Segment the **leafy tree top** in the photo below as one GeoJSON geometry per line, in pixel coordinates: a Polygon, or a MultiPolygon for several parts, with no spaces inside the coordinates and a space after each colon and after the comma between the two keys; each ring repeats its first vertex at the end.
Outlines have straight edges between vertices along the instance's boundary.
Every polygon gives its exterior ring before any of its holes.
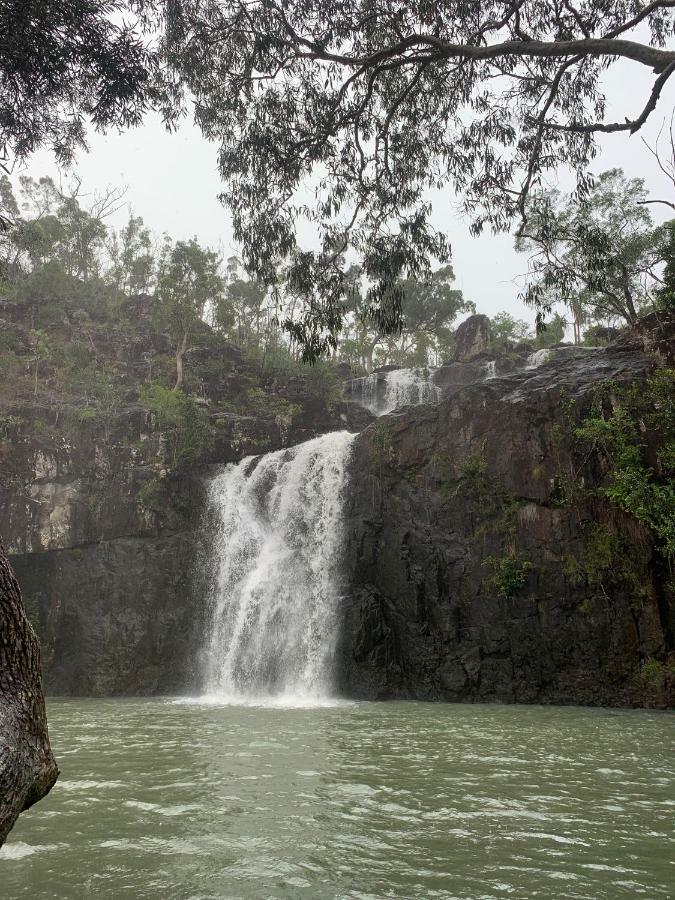
{"type": "MultiPolygon", "coordinates": [[[[159,5],[152,0],[62,0],[54,3],[42,0],[0,0],[0,164],[7,172],[15,159],[22,160],[44,145],[54,152],[59,163],[70,164],[76,149],[86,147],[86,127],[90,124],[99,129],[137,125],[147,110],[159,100],[157,57],[144,36],[145,30],[156,17],[159,5]]],[[[13,211],[2,205],[0,209],[0,227],[6,227],[13,211]]]]}
{"type": "Polygon", "coordinates": [[[370,285],[367,300],[380,327],[395,331],[400,325],[402,297],[400,278],[428,278],[432,258],[448,261],[448,242],[430,225],[426,190],[451,187],[461,196],[476,233],[486,225],[502,230],[527,214],[527,197],[546,173],[563,164],[576,170],[582,194],[587,187],[586,167],[594,155],[597,132],[637,131],[654,109],[666,81],[675,71],[675,52],[666,46],[674,25],[673,0],[646,3],[635,0],[499,0],[489,2],[401,0],[184,0],[168,5],[162,51],[173,80],[165,109],[171,121],[183,94],[195,99],[196,120],[208,137],[220,142],[219,166],[226,183],[223,199],[232,212],[235,236],[242,244],[245,267],[272,285],[280,260],[288,261],[286,285],[305,300],[301,319],[287,326],[312,357],[335,343],[347,284],[343,261],[349,249],[356,255],[370,285]],[[606,122],[601,73],[620,59],[653,71],[652,87],[641,111],[627,110],[627,121],[606,122]],[[299,245],[296,225],[302,216],[315,227],[318,247],[310,251],[299,245]],[[307,202],[298,190],[311,177],[317,180],[313,199],[307,202]]]}
{"type": "Polygon", "coordinates": [[[529,252],[530,280],[523,298],[537,308],[539,319],[559,302],[571,308],[579,319],[610,320],[622,319],[635,324],[641,310],[652,300],[655,287],[662,280],[659,273],[670,252],[665,226],[654,228],[646,199],[643,179],[627,179],[619,168],[601,173],[582,202],[553,190],[534,194],[528,202],[528,222],[516,243],[517,249],[529,252]]]}

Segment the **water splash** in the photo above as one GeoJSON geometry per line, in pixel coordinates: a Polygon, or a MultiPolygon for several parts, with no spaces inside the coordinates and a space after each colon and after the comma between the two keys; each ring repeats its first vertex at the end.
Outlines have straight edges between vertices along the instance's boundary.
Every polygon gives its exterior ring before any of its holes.
{"type": "Polygon", "coordinates": [[[433,376],[436,370],[429,368],[405,368],[376,373],[350,381],[348,391],[354,399],[375,415],[381,416],[404,406],[438,402],[441,397],[441,389],[433,382],[433,376]]]}
{"type": "Polygon", "coordinates": [[[533,369],[537,368],[551,358],[552,352],[547,349],[541,349],[534,352],[527,357],[526,369],[533,369]]]}
{"type": "Polygon", "coordinates": [[[215,522],[211,598],[212,626],[205,683],[205,700],[256,704],[274,702],[284,705],[311,705],[332,694],[332,664],[336,642],[343,526],[343,503],[347,466],[354,435],[336,431],[293,448],[242,461],[227,468],[210,482],[209,508],[215,522]]]}

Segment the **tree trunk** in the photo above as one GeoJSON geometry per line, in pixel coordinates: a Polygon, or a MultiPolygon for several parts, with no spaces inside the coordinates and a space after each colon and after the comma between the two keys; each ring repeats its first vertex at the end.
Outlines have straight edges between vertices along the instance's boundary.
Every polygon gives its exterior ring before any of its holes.
{"type": "Polygon", "coordinates": [[[177,379],[173,391],[177,391],[181,389],[183,381],[183,358],[187,348],[188,335],[187,333],[183,335],[181,343],[176,351],[176,361],[177,379]]]}
{"type": "Polygon", "coordinates": [[[59,771],[50,748],[41,679],[40,650],[37,638],[25,614],[20,591],[3,547],[0,542],[0,846],[2,845],[20,813],[44,797],[56,781],[59,771]]]}

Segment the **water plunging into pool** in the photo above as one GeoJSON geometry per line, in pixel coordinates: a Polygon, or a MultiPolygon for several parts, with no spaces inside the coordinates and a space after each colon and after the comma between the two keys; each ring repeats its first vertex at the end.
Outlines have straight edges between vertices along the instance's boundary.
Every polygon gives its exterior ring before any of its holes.
{"type": "Polygon", "coordinates": [[[209,490],[209,511],[214,530],[211,552],[211,632],[207,648],[205,693],[223,702],[301,704],[323,701],[333,695],[333,659],[336,641],[343,531],[343,505],[347,465],[354,435],[345,431],[327,434],[297,446],[230,465],[212,480],[209,490]]]}

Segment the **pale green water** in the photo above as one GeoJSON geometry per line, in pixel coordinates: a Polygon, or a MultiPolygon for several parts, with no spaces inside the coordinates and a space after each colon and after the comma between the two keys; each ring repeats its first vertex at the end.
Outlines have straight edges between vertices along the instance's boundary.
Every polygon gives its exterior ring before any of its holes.
{"type": "Polygon", "coordinates": [[[159,701],[66,701],[49,703],[52,740],[63,774],[49,798],[22,817],[0,856],[0,895],[4,898],[422,898],[559,898],[674,897],[675,891],[673,816],[675,809],[675,763],[672,747],[674,717],[668,714],[554,708],[399,704],[367,704],[304,710],[206,707],[159,701]]]}

